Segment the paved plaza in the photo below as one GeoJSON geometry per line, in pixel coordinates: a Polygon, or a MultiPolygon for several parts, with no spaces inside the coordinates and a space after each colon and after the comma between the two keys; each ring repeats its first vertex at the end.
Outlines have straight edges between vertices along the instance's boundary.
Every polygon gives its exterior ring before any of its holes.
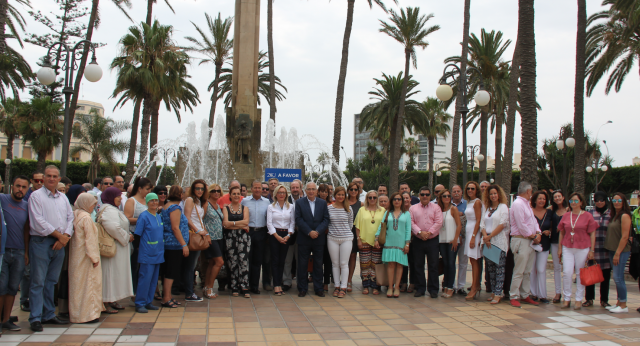
{"type": "MultiPolygon", "coordinates": [[[[16,304],[13,314],[19,316],[22,332],[5,332],[0,338],[0,346],[19,345],[38,346],[43,345],[91,345],[168,346],[172,345],[257,346],[321,346],[420,345],[483,346],[506,345],[587,345],[598,346],[621,345],[640,345],[640,314],[635,310],[640,304],[637,282],[628,281],[630,313],[626,314],[611,314],[598,305],[576,311],[559,308],[559,304],[524,305],[521,309],[511,307],[507,301],[493,306],[486,301],[490,294],[483,292],[480,300],[468,302],[459,294],[450,299],[422,297],[417,298],[405,293],[398,299],[389,299],[383,294],[377,296],[361,294],[359,278],[354,284],[354,291],[341,300],[328,295],[322,299],[312,294],[299,299],[294,288],[280,298],[264,292],[249,299],[229,296],[228,291],[221,294],[217,299],[185,304],[181,298],[182,307],[139,314],[125,302],[126,310],[114,315],[103,314],[98,324],[76,324],[58,327],[46,326],[44,332],[34,334],[29,328],[28,313],[20,311],[16,304]]],[[[611,281],[610,303],[616,302],[615,284],[611,281]]],[[[552,280],[548,278],[549,297],[553,297],[552,280]]]]}

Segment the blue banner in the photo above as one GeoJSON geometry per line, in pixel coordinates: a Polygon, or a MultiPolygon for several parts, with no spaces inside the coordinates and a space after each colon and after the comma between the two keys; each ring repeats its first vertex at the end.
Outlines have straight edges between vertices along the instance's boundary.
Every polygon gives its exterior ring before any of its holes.
{"type": "Polygon", "coordinates": [[[291,182],[295,179],[302,180],[302,169],[291,169],[269,168],[265,168],[265,182],[272,178],[275,178],[279,180],[279,182],[291,182]]]}

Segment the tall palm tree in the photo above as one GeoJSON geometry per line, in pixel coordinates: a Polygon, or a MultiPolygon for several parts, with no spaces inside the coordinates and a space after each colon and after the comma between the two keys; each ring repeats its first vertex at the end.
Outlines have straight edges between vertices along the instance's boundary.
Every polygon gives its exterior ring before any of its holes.
{"type": "Polygon", "coordinates": [[[10,88],[14,99],[19,100],[20,98],[19,94],[26,86],[35,77],[28,63],[18,52],[9,46],[5,46],[5,54],[0,54],[0,100],[5,100],[7,96],[7,90],[4,88],[10,88]]]}
{"type": "MultiPolygon", "coordinates": [[[[196,51],[208,57],[201,60],[200,64],[209,63],[213,62],[215,66],[215,77],[213,83],[213,92],[211,98],[212,102],[209,117],[209,128],[213,128],[216,106],[218,99],[220,79],[223,64],[229,60],[232,55],[233,47],[233,40],[229,38],[229,33],[232,27],[233,21],[233,17],[229,17],[222,20],[219,12],[217,19],[213,20],[206,12],[205,15],[207,21],[209,37],[206,32],[196,25],[195,23],[191,22],[201,37],[202,42],[191,36],[185,38],[195,45],[187,49],[191,51],[196,51]]],[[[209,91],[212,91],[210,86],[209,91]]]]}
{"type": "Polygon", "coordinates": [[[518,39],[521,60],[520,64],[521,68],[520,72],[521,80],[520,105],[520,111],[522,118],[521,123],[522,127],[521,136],[522,159],[521,164],[521,180],[529,182],[533,185],[533,189],[536,190],[538,181],[537,168],[537,116],[536,93],[536,67],[535,44],[534,17],[534,0],[519,0],[518,39]]]}
{"type": "Polygon", "coordinates": [[[13,159],[13,147],[15,139],[19,136],[19,127],[22,121],[23,121],[20,114],[20,108],[25,106],[19,101],[7,97],[4,101],[0,101],[1,108],[0,109],[0,130],[7,138],[7,153],[6,157],[9,159],[13,159]]]}
{"type": "MultiPolygon", "coordinates": [[[[333,138],[332,153],[338,163],[340,160],[340,146],[342,123],[342,112],[344,100],[344,93],[347,69],[349,53],[349,45],[353,22],[355,0],[347,0],[347,13],[346,22],[343,40],[341,61],[337,88],[337,92],[335,109],[334,132],[333,138]]],[[[373,3],[377,4],[385,13],[388,13],[385,5],[382,0],[366,0],[372,9],[373,3]]],[[[396,4],[397,4],[397,0],[393,0],[396,4]]]]}
{"type": "MultiPolygon", "coordinates": [[[[368,93],[375,102],[365,106],[360,113],[359,131],[371,130],[371,138],[377,140],[382,144],[384,157],[388,157],[390,150],[390,136],[392,128],[395,126],[395,122],[401,102],[402,89],[404,82],[403,73],[401,72],[396,76],[383,74],[381,79],[374,79],[376,86],[373,91],[368,93]]],[[[404,137],[405,129],[410,133],[423,131],[426,127],[426,119],[421,115],[417,109],[418,102],[413,100],[408,100],[404,102],[405,112],[404,123],[402,133],[402,137],[404,137]]],[[[420,91],[414,90],[419,84],[410,77],[405,98],[410,98],[420,91]]],[[[399,159],[395,161],[397,167],[399,159]]]]}
{"type": "Polygon", "coordinates": [[[402,152],[408,156],[409,160],[405,168],[407,171],[411,171],[415,170],[416,164],[415,157],[420,154],[420,149],[418,141],[414,138],[405,138],[403,145],[402,152]]]}
{"type": "Polygon", "coordinates": [[[505,137],[504,152],[501,170],[502,174],[502,180],[496,179],[496,180],[506,192],[511,190],[513,156],[515,124],[515,120],[519,94],[520,62],[519,46],[519,41],[516,41],[515,49],[514,50],[509,78],[509,95],[507,105],[506,126],[505,137]]]}
{"type": "MultiPolygon", "coordinates": [[[[276,90],[275,73],[274,50],[273,41],[273,0],[267,0],[267,38],[268,48],[269,72],[269,82],[270,90],[276,90]]],[[[275,117],[277,109],[276,104],[276,97],[274,92],[269,94],[270,118],[275,124],[275,117]]]]}
{"type": "MultiPolygon", "coordinates": [[[[21,48],[25,48],[16,27],[16,23],[24,33],[25,29],[26,21],[20,12],[16,9],[14,5],[8,3],[8,0],[0,0],[0,54],[4,54],[7,46],[6,43],[6,38],[9,37],[17,39],[21,48]],[[9,27],[10,34],[6,35],[6,28],[9,27]]],[[[17,3],[27,7],[31,8],[30,0],[16,0],[17,3]]]]}
{"type": "Polygon", "coordinates": [[[448,124],[453,117],[445,112],[443,103],[436,98],[428,97],[427,99],[418,105],[418,109],[422,116],[426,118],[427,124],[425,130],[422,134],[427,137],[428,145],[429,188],[433,189],[434,156],[434,150],[438,137],[442,137],[446,138],[452,130],[448,124]]]}
{"type": "MultiPolygon", "coordinates": [[[[469,46],[470,58],[467,63],[467,66],[477,69],[484,80],[485,88],[492,96],[492,102],[484,107],[479,107],[478,112],[471,112],[466,120],[470,123],[477,119],[474,131],[479,122],[480,128],[480,153],[487,158],[489,112],[495,108],[496,104],[496,96],[499,90],[508,89],[508,79],[504,78],[505,73],[508,74],[508,63],[503,60],[502,56],[511,43],[511,40],[503,41],[503,33],[494,31],[488,32],[482,29],[479,39],[474,33],[469,39],[469,46]]],[[[482,160],[479,165],[479,181],[486,180],[486,160],[482,160]]],[[[445,59],[445,63],[460,63],[461,59],[459,56],[456,56],[445,59]]],[[[477,90],[477,85],[473,85],[472,90],[477,90]]],[[[496,157],[500,154],[496,151],[496,157]]],[[[503,99],[498,102],[502,103],[503,99]]]]}
{"type": "Polygon", "coordinates": [[[578,13],[577,28],[576,51],[576,68],[574,92],[574,119],[575,146],[574,153],[575,157],[574,164],[575,179],[574,191],[584,194],[585,190],[585,145],[584,122],[585,69],[586,61],[586,31],[587,25],[586,0],[578,0],[578,13]]]}
{"type": "Polygon", "coordinates": [[[52,103],[48,97],[31,99],[30,103],[23,108],[20,113],[24,120],[19,126],[19,131],[22,137],[24,143],[29,142],[31,146],[38,155],[36,169],[44,172],[46,156],[51,153],[62,141],[63,122],[62,118],[64,113],[61,104],[56,103],[52,103]]]}
{"type": "MultiPolygon", "coordinates": [[[[147,0],[147,10],[146,21],[145,23],[150,26],[152,25],[152,19],[153,5],[158,2],[156,1],[158,0],[147,0]]],[[[175,11],[171,5],[168,0],[164,0],[164,1],[171,11],[175,14],[175,11]]]]}
{"type": "Polygon", "coordinates": [[[91,162],[87,177],[90,182],[98,176],[100,169],[100,163],[105,162],[109,164],[114,175],[118,175],[119,171],[115,154],[122,154],[126,152],[129,145],[126,140],[118,139],[117,136],[131,127],[131,123],[126,121],[119,121],[117,122],[112,119],[99,116],[94,112],[93,114],[83,115],[78,118],[79,126],[73,126],[73,133],[74,137],[78,138],[78,143],[74,144],[70,154],[87,153],[91,156],[91,162]]]}
{"type": "Polygon", "coordinates": [[[406,10],[402,8],[399,14],[392,10],[390,12],[389,23],[380,20],[381,25],[380,32],[385,33],[403,45],[405,57],[405,69],[404,73],[405,77],[402,89],[398,113],[391,130],[390,137],[392,148],[390,158],[391,163],[389,184],[390,194],[398,190],[398,178],[399,168],[397,164],[400,157],[400,147],[403,129],[404,105],[407,92],[407,88],[410,75],[410,62],[413,62],[414,68],[417,68],[417,61],[415,48],[427,49],[428,43],[425,39],[432,33],[440,29],[440,26],[436,25],[426,28],[427,23],[433,16],[433,14],[426,15],[421,15],[418,8],[407,7],[406,10]]]}

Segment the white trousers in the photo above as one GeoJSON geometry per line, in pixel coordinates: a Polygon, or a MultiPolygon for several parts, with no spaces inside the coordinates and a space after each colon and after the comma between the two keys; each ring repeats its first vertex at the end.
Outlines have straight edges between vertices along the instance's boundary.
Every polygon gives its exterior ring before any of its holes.
{"type": "Polygon", "coordinates": [[[458,248],[457,256],[458,258],[457,284],[453,286],[455,290],[464,289],[466,284],[467,267],[469,262],[468,257],[465,253],[463,244],[462,242],[458,248]]]}
{"type": "Polygon", "coordinates": [[[550,249],[553,261],[554,272],[555,294],[562,294],[562,266],[559,259],[558,254],[559,244],[551,244],[551,249],[550,249]]]}
{"type": "Polygon", "coordinates": [[[327,239],[327,243],[328,251],[331,257],[333,274],[335,283],[335,287],[347,288],[349,272],[349,259],[351,254],[353,242],[353,237],[343,238],[336,238],[329,236],[327,239]]]}
{"type": "Polygon", "coordinates": [[[569,248],[563,246],[562,250],[563,266],[563,293],[565,301],[571,301],[572,289],[572,275],[576,273],[576,282],[577,288],[575,298],[575,302],[582,302],[585,291],[585,286],[582,285],[580,279],[580,269],[584,268],[590,248],[581,249],[569,248]]]}
{"type": "Polygon", "coordinates": [[[536,252],[534,265],[531,271],[530,278],[530,287],[531,293],[534,297],[543,298],[547,298],[546,281],[546,268],[549,251],[544,251],[542,252],[536,252]]]}
{"type": "Polygon", "coordinates": [[[294,244],[289,246],[285,260],[285,263],[283,275],[283,285],[292,286],[292,273],[291,273],[294,257],[297,264],[298,256],[298,244],[294,244]]]}

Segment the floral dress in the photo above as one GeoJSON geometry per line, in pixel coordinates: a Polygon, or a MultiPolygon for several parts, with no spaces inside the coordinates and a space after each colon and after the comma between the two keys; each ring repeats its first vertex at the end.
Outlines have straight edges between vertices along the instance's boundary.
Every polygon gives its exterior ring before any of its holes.
{"type": "MultiPolygon", "coordinates": [[[[251,239],[248,233],[243,229],[236,229],[234,230],[223,228],[224,236],[226,241],[227,257],[231,279],[231,288],[233,292],[245,291],[249,289],[249,263],[248,258],[251,245],[251,239]]],[[[241,206],[239,213],[232,213],[230,207],[226,206],[228,217],[228,221],[241,221],[244,217],[244,207],[241,206]]]]}

